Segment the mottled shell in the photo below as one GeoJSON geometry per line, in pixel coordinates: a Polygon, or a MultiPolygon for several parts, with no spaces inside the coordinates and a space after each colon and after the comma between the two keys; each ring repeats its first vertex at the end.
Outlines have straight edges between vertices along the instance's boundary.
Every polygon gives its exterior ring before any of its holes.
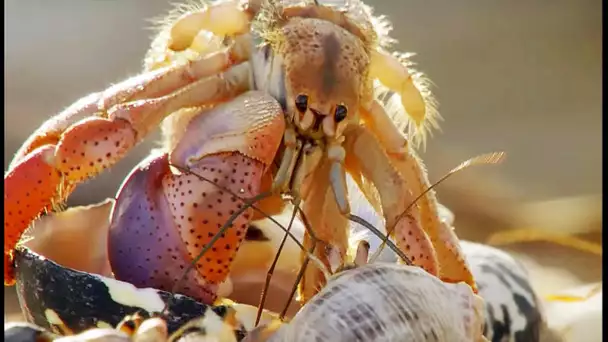
{"type": "MultiPolygon", "coordinates": [[[[169,335],[174,333],[187,324],[193,324],[211,334],[219,332],[236,340],[254,328],[256,308],[247,305],[233,303],[227,300],[222,305],[212,306],[198,302],[189,297],[151,288],[137,288],[131,284],[107,277],[64,267],[31,251],[26,246],[16,250],[15,255],[17,274],[17,291],[21,308],[26,319],[44,329],[61,334],[81,333],[94,328],[110,328],[116,326],[127,316],[138,313],[146,318],[160,314],[168,301],[173,301],[164,317],[169,335]]],[[[264,312],[261,323],[268,323],[276,319],[272,313],[264,312]]]]}
{"type": "Polygon", "coordinates": [[[466,241],[461,241],[461,246],[469,262],[479,288],[479,294],[484,298],[486,305],[486,324],[483,332],[487,338],[493,341],[515,342],[520,341],[539,341],[546,323],[540,300],[532,286],[528,272],[521,263],[505,252],[493,247],[466,241]]]}
{"type": "Polygon", "coordinates": [[[467,284],[447,284],[416,267],[392,264],[373,264],[345,271],[335,276],[321,292],[305,305],[289,324],[283,325],[269,341],[440,341],[482,341],[483,309],[483,301],[473,293],[467,284]]]}

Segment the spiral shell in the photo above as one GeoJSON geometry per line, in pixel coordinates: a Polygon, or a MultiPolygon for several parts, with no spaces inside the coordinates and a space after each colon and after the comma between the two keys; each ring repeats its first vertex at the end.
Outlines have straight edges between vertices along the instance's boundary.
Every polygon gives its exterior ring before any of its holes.
{"type": "Polygon", "coordinates": [[[331,279],[325,288],[301,309],[289,324],[282,325],[268,341],[475,341],[483,341],[482,333],[483,319],[483,301],[473,293],[470,287],[464,283],[454,284],[444,283],[420,269],[415,267],[391,264],[372,264],[341,272],[331,279]]]}

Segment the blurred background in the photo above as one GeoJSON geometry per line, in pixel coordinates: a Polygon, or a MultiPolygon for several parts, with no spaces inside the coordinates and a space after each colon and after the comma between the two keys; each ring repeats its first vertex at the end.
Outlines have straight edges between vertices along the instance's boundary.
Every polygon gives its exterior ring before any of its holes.
{"type": "MultiPolygon", "coordinates": [[[[422,155],[429,170],[431,181],[436,180],[461,162],[480,153],[505,150],[508,159],[502,165],[474,167],[454,176],[438,188],[439,199],[455,212],[457,233],[464,238],[484,242],[492,232],[516,228],[534,228],[552,232],[586,233],[585,238],[601,244],[601,71],[602,65],[601,0],[507,1],[456,1],[440,0],[418,1],[368,0],[378,14],[387,14],[395,26],[393,36],[399,40],[398,50],[417,53],[414,60],[436,85],[434,91],[440,103],[439,109],[445,120],[422,155]]],[[[96,1],[90,0],[7,0],[5,4],[5,169],[22,142],[44,121],[88,93],[100,90],[140,71],[143,57],[151,39],[149,19],[166,13],[172,6],[165,0],[96,1]]],[[[506,247],[527,261],[537,285],[547,291],[601,279],[601,257],[546,243],[527,243],[506,247]]],[[[70,199],[70,205],[93,203],[114,195],[123,178],[156,142],[153,136],[117,166],[79,189],[70,199]]],[[[4,292],[12,297],[5,304],[5,314],[16,312],[12,287],[4,292]]]]}

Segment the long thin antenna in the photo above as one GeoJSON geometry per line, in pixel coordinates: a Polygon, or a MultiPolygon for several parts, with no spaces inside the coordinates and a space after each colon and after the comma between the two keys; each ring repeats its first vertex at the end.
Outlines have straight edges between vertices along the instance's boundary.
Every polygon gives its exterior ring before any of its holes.
{"type": "Polygon", "coordinates": [[[279,318],[283,320],[299,286],[301,280],[307,267],[310,260],[310,256],[314,253],[318,241],[304,212],[298,207],[297,209],[303,224],[305,228],[313,242],[311,247],[307,254],[305,259],[301,266],[291,291],[286,302],[285,306],[281,312],[279,318]]]}
{"type": "Polygon", "coordinates": [[[283,238],[275,255],[275,257],[267,273],[266,277],[266,281],[261,296],[259,304],[256,318],[255,325],[257,327],[260,321],[263,309],[265,304],[267,293],[274,270],[277,264],[282,251],[288,237],[288,233],[291,229],[300,204],[300,198],[297,196],[294,202],[294,207],[286,233],[283,238]]]}
{"type": "Polygon", "coordinates": [[[354,222],[362,225],[373,233],[378,237],[384,241],[386,241],[386,243],[389,247],[393,251],[408,265],[413,265],[412,261],[408,257],[391,241],[387,239],[388,235],[383,234],[380,230],[376,228],[370,223],[364,219],[358,216],[353,214],[349,214],[348,219],[354,222]]]}

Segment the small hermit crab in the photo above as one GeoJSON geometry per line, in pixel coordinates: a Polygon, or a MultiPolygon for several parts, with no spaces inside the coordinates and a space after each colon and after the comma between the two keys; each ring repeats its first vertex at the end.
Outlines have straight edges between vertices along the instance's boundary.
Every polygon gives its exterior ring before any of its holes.
{"type": "MultiPolygon", "coordinates": [[[[229,287],[229,270],[234,257],[255,213],[250,204],[261,199],[256,208],[270,214],[280,212],[285,204],[281,196],[287,193],[296,199],[311,228],[304,242],[327,267],[332,259],[344,264],[348,240],[348,201],[344,175],[350,174],[390,227],[400,250],[416,265],[447,282],[467,282],[475,291],[475,283],[452,230],[440,225],[434,193],[429,192],[409,207],[428,187],[425,169],[410,145],[404,130],[409,130],[412,142],[424,142],[425,136],[439,118],[423,78],[408,67],[406,60],[386,52],[390,42],[386,21],[372,15],[370,7],[357,0],[332,5],[309,1],[222,1],[183,12],[168,19],[149,50],[144,72],[100,92],[88,95],[42,125],[21,147],[5,174],[4,280],[7,285],[14,284],[13,251],[30,222],[65,200],[77,185],[114,165],[163,122],[165,147],[139,164],[121,186],[113,212],[108,244],[111,267],[115,277],[139,287],[170,289],[203,248],[211,246],[176,290],[210,304],[229,287]],[[395,112],[387,112],[380,95],[392,91],[394,103],[401,104],[395,112]]],[[[300,285],[303,300],[310,298],[326,281],[323,273],[309,266],[300,285]]]]}

